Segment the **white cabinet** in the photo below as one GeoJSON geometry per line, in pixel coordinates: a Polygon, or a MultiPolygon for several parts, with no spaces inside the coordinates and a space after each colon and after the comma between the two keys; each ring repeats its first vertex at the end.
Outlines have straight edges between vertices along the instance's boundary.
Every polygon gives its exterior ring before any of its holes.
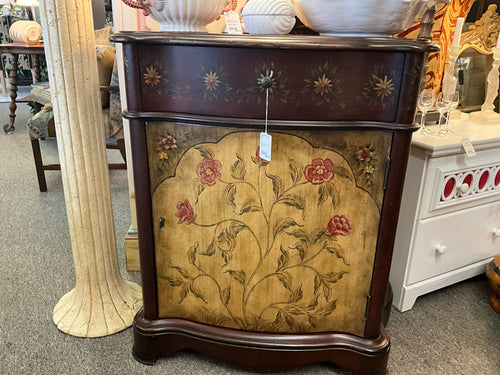
{"type": "Polygon", "coordinates": [[[462,119],[450,122],[455,134],[444,137],[414,134],[407,170],[390,276],[394,294],[393,304],[400,311],[410,310],[419,296],[484,272],[487,264],[495,254],[500,253],[500,125],[484,125],[468,122],[466,114],[462,114],[462,119]],[[471,140],[477,154],[471,158],[467,156],[462,145],[463,136],[471,140]]]}

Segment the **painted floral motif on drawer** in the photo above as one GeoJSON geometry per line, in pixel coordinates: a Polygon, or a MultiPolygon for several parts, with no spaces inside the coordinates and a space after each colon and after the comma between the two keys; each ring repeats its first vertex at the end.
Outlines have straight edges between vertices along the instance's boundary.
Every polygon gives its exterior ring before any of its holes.
{"type": "MultiPolygon", "coordinates": [[[[307,61],[297,60],[297,54],[291,54],[288,59],[280,54],[280,59],[273,59],[272,54],[264,59],[254,51],[247,51],[244,59],[225,58],[223,49],[202,57],[191,50],[183,50],[182,46],[174,46],[171,54],[162,56],[148,50],[140,60],[142,95],[145,99],[144,110],[153,111],[156,107],[168,111],[170,99],[174,108],[201,115],[217,114],[237,117],[244,113],[251,118],[263,118],[265,111],[266,92],[261,83],[262,78],[271,77],[271,85],[269,89],[270,118],[321,119],[326,116],[330,119],[394,121],[399,98],[403,63],[397,60],[404,55],[395,57],[375,52],[372,60],[353,52],[349,53],[337,52],[330,57],[312,58],[307,61]],[[215,113],[213,107],[219,105],[215,113]]],[[[413,70],[407,74],[414,75],[417,83],[420,78],[420,70],[413,70]]]]}
{"type": "Polygon", "coordinates": [[[259,157],[259,132],[240,129],[211,128],[158,122],[148,123],[148,140],[150,157],[157,272],[159,311],[160,317],[177,317],[232,328],[271,332],[309,332],[342,331],[363,335],[366,299],[369,292],[383,193],[383,161],[389,153],[391,136],[383,132],[340,131],[328,140],[323,131],[299,131],[291,133],[273,132],[272,161],[265,161],[259,157]],[[371,162],[371,188],[358,172],[366,162],[371,162]],[[332,144],[343,148],[334,151],[332,144]]]}

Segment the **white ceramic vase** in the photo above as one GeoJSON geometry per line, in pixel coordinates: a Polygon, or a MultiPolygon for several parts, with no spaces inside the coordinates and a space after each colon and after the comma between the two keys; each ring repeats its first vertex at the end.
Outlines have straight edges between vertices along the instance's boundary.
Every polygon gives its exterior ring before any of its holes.
{"type": "Polygon", "coordinates": [[[244,7],[241,13],[244,26],[247,31],[251,34],[288,34],[293,28],[295,24],[295,18],[296,12],[291,0],[250,0],[244,7]]]}
{"type": "Polygon", "coordinates": [[[323,35],[356,36],[375,36],[396,34],[411,26],[414,20],[421,16],[427,8],[440,2],[450,2],[448,0],[325,0],[294,0],[298,18],[309,28],[323,35]]]}
{"type": "Polygon", "coordinates": [[[124,3],[133,8],[142,9],[145,15],[149,15],[156,21],[160,23],[160,31],[177,32],[207,32],[206,26],[217,19],[221,14],[228,0],[122,0],[124,3]]]}

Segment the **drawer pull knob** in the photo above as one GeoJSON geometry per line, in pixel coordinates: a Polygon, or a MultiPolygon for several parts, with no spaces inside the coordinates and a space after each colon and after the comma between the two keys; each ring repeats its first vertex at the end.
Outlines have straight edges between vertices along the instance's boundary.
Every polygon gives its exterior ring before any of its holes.
{"type": "Polygon", "coordinates": [[[460,185],[459,189],[461,193],[466,193],[469,189],[470,185],[466,183],[462,183],[464,184],[460,185]]]}
{"type": "Polygon", "coordinates": [[[447,246],[443,245],[437,245],[435,248],[436,252],[440,254],[443,254],[447,252],[448,250],[447,246]]]}
{"type": "Polygon", "coordinates": [[[492,232],[494,237],[500,237],[500,229],[493,229],[493,231],[492,232]]]}

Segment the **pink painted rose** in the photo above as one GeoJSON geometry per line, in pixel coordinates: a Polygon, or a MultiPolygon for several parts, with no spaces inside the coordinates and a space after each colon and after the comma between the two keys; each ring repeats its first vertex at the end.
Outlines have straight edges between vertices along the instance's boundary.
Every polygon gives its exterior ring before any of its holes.
{"type": "Polygon", "coordinates": [[[322,159],[319,158],[312,160],[312,163],[306,166],[303,172],[307,181],[308,181],[315,185],[321,184],[326,181],[331,181],[335,175],[333,171],[334,165],[330,159],[322,159]]]}
{"type": "Polygon", "coordinates": [[[179,219],[178,224],[181,224],[187,221],[188,225],[193,218],[193,209],[190,202],[186,199],[185,201],[181,202],[181,201],[177,203],[177,210],[176,215],[179,219]]]}
{"type": "Polygon", "coordinates": [[[368,147],[364,147],[364,148],[360,150],[357,152],[357,156],[358,160],[368,162],[372,159],[373,155],[373,153],[368,147]]]}
{"type": "Polygon", "coordinates": [[[350,234],[351,232],[351,225],[350,220],[347,216],[343,215],[334,215],[330,220],[328,224],[328,230],[332,236],[346,236],[350,234]]]}
{"type": "Polygon", "coordinates": [[[196,174],[200,177],[201,183],[206,184],[204,185],[212,186],[220,179],[221,175],[220,171],[222,167],[220,161],[209,158],[205,158],[196,168],[196,174]]]}

